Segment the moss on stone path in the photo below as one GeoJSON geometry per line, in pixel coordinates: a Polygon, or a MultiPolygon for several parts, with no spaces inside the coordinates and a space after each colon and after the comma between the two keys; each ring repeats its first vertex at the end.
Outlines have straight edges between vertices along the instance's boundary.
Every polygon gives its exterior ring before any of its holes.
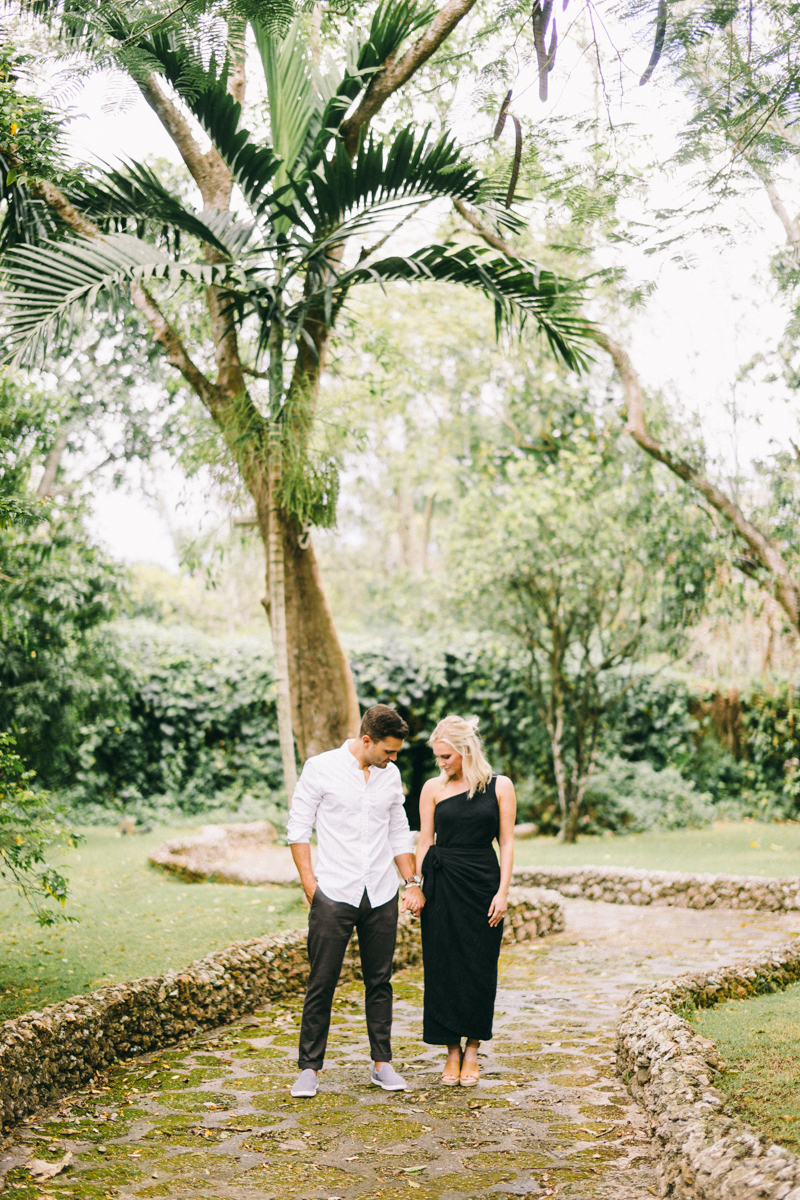
{"type": "Polygon", "coordinates": [[[716,1041],[728,1070],[717,1081],[717,1086],[725,1093],[729,1107],[750,1124],[781,1144],[800,1153],[800,983],[780,992],[741,1001],[730,1001],[716,1008],[698,1013],[693,1020],[700,1033],[716,1041]]]}
{"type": "Polygon", "coordinates": [[[439,1082],[443,1053],[420,1042],[422,974],[412,969],[395,977],[395,1056],[411,1087],[407,1093],[387,1094],[368,1085],[368,1051],[359,984],[338,990],[329,1055],[316,1100],[293,1101],[287,1093],[294,1075],[301,1000],[274,1006],[225,1028],[115,1068],[108,1077],[11,1132],[4,1142],[1,1167],[6,1177],[6,1194],[21,1200],[47,1197],[104,1200],[163,1197],[173,1200],[472,1200],[532,1195],[570,1200],[645,1200],[656,1192],[654,1164],[643,1118],[614,1074],[612,1059],[615,1022],[623,999],[633,985],[736,958],[756,939],[760,948],[776,944],[800,926],[800,915],[630,908],[579,901],[567,901],[569,932],[503,951],[494,1041],[488,1045],[478,1089],[446,1089],[439,1082]],[[34,1183],[24,1164],[33,1157],[57,1161],[69,1150],[75,1157],[70,1167],[44,1185],[34,1183]]]}

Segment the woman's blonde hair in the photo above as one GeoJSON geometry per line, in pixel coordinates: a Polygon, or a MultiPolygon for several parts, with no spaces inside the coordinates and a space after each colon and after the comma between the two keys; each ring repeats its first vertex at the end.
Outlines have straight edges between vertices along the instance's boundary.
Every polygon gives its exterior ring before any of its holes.
{"type": "MultiPolygon", "coordinates": [[[[451,714],[439,722],[429,740],[431,747],[436,742],[445,742],[462,757],[462,771],[464,779],[467,784],[469,797],[473,796],[476,790],[484,791],[493,774],[492,769],[484,754],[482,742],[477,731],[479,720],[474,716],[467,719],[451,714]]],[[[439,777],[443,783],[447,777],[443,771],[439,777]]]]}

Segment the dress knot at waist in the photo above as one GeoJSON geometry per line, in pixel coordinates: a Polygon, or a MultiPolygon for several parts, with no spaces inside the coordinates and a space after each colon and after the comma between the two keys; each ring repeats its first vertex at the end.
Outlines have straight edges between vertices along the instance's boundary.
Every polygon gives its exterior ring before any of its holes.
{"type": "Polygon", "coordinates": [[[466,862],[473,861],[477,863],[485,862],[489,855],[496,860],[496,856],[492,846],[480,847],[450,847],[433,844],[426,854],[424,862],[430,861],[430,865],[435,868],[446,864],[448,860],[466,862]]]}
{"type": "Polygon", "coordinates": [[[490,888],[495,884],[494,875],[499,875],[499,865],[493,847],[450,847],[433,844],[428,850],[422,863],[423,889],[427,901],[432,901],[435,890],[435,878],[439,875],[455,884],[469,887],[479,882],[490,888]]]}

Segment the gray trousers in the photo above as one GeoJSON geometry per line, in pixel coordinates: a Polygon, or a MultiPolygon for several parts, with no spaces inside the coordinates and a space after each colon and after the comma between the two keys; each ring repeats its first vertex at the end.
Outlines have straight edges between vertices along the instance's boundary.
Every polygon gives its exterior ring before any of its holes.
{"type": "Polygon", "coordinates": [[[392,989],[391,980],[398,916],[397,896],[379,907],[372,907],[365,888],[359,907],[328,899],[317,886],[311,905],[308,929],[308,952],[310,967],[300,1033],[298,1067],[318,1070],[322,1068],[328,1037],[334,993],[338,982],[346,949],[354,928],[357,932],[365,991],[365,1009],[372,1061],[391,1062],[392,989]]]}

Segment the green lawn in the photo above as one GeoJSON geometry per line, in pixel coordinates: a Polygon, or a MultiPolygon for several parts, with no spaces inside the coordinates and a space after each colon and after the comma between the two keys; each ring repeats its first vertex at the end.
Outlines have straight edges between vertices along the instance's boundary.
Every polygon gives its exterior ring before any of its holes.
{"type": "Polygon", "coordinates": [[[603,837],[583,837],[574,845],[564,845],[549,837],[517,840],[515,844],[515,864],[521,866],[580,866],[585,865],[631,867],[655,870],[782,876],[800,875],[800,824],[761,824],[753,822],[718,822],[714,826],[700,829],[603,837]]]}
{"type": "Polygon", "coordinates": [[[63,857],[72,892],[65,911],[80,921],[43,930],[34,922],[26,905],[10,890],[0,892],[0,1020],[115,982],[156,974],[178,967],[236,941],[306,924],[306,915],[299,889],[281,887],[249,888],[207,883],[188,883],[148,866],[149,850],[171,837],[188,833],[162,828],[154,833],[121,838],[112,827],[85,829],[86,841],[63,857]]]}
{"type": "MultiPolygon", "coordinates": [[[[231,942],[305,924],[306,914],[298,888],[244,888],[210,883],[190,884],[148,867],[147,854],[155,845],[188,831],[162,828],[147,835],[120,838],[112,827],[87,829],[85,842],[64,857],[73,895],[65,910],[80,921],[43,931],[34,923],[25,904],[11,891],[0,892],[0,1020],[111,983],[159,973],[185,964],[231,942]]],[[[583,838],[574,846],[559,845],[552,837],[518,841],[515,848],[517,865],[610,865],[693,871],[722,871],[765,875],[800,874],[800,825],[729,823],[700,830],[603,838],[583,838]]]]}
{"type": "Polygon", "coordinates": [[[716,1041],[728,1070],[715,1081],[725,1093],[729,1107],[756,1129],[795,1151],[800,1150],[800,985],[794,985],[784,991],[741,1001],[729,1001],[716,1008],[699,1012],[692,1021],[700,1033],[716,1041]]]}

